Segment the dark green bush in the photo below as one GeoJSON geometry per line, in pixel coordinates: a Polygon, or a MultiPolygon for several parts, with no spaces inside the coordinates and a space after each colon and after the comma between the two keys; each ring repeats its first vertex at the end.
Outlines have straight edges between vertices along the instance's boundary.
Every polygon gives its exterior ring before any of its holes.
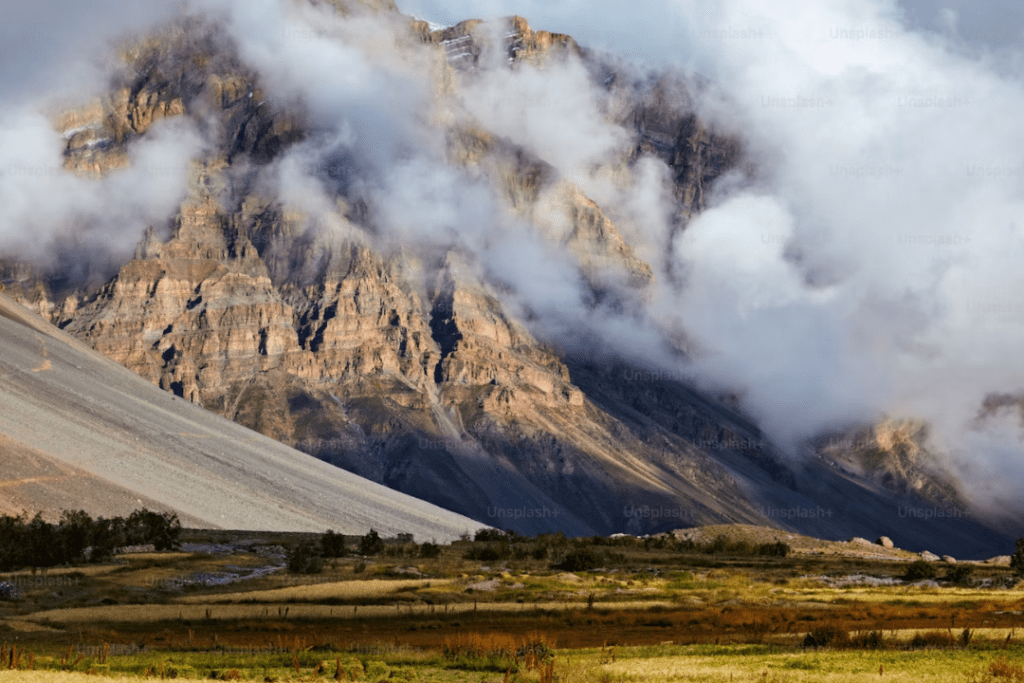
{"type": "Polygon", "coordinates": [[[288,570],[293,573],[312,574],[321,573],[323,564],[318,545],[310,541],[303,541],[286,552],[286,562],[288,570]]]}
{"type": "Polygon", "coordinates": [[[763,556],[786,557],[791,553],[791,547],[787,544],[781,541],[778,541],[773,543],[766,543],[758,545],[756,549],[756,554],[763,556]]]}
{"type": "Polygon", "coordinates": [[[851,637],[850,646],[859,649],[881,649],[885,647],[884,637],[882,631],[878,630],[874,630],[869,632],[864,632],[858,633],[851,637]]]}
{"type": "Polygon", "coordinates": [[[504,531],[497,529],[480,529],[475,533],[473,540],[476,542],[501,542],[506,541],[506,534],[504,531]]]}
{"type": "Polygon", "coordinates": [[[916,633],[909,643],[909,647],[913,649],[946,649],[954,647],[956,641],[952,633],[947,631],[934,630],[921,633],[916,633]]]}
{"type": "Polygon", "coordinates": [[[974,569],[971,565],[958,564],[949,566],[946,573],[941,579],[959,586],[963,586],[970,585],[974,569]]]}
{"type": "Polygon", "coordinates": [[[552,567],[570,572],[591,570],[600,566],[602,562],[600,557],[596,552],[589,548],[576,548],[568,553],[562,562],[552,567]]]}
{"type": "Polygon", "coordinates": [[[704,552],[708,554],[717,554],[724,553],[729,548],[730,544],[727,538],[723,535],[718,535],[708,544],[704,548],[704,552]]]}
{"type": "Polygon", "coordinates": [[[374,556],[382,553],[385,545],[383,540],[376,530],[372,529],[360,539],[360,554],[366,556],[374,556]]]}
{"type": "Polygon", "coordinates": [[[1024,538],[1020,538],[1016,541],[1015,550],[1011,557],[1010,566],[1016,575],[1024,577],[1024,538]]]}
{"type": "Polygon", "coordinates": [[[564,532],[558,531],[559,532],[541,534],[536,537],[536,541],[546,546],[546,547],[559,549],[568,547],[569,543],[569,539],[565,536],[564,532]]]}
{"type": "Polygon", "coordinates": [[[677,552],[694,552],[698,550],[696,542],[691,539],[676,540],[674,548],[677,552]]]}
{"type": "Polygon", "coordinates": [[[933,563],[923,560],[918,560],[911,563],[907,568],[903,576],[903,580],[910,581],[931,580],[936,578],[938,571],[933,563]]]}
{"type": "Polygon", "coordinates": [[[138,545],[153,544],[156,550],[160,551],[175,550],[180,548],[180,541],[181,527],[179,519],[175,513],[158,513],[144,509],[132,513],[125,522],[125,545],[138,545]]]}
{"type": "Polygon", "coordinates": [[[757,544],[744,540],[730,541],[725,535],[718,535],[712,541],[700,543],[690,539],[683,539],[674,542],[673,547],[677,552],[691,552],[709,554],[723,554],[751,556],[787,557],[791,551],[791,546],[781,541],[757,544]]]}
{"type": "Polygon", "coordinates": [[[437,544],[429,542],[423,542],[419,548],[419,555],[423,558],[435,558],[441,555],[441,547],[437,544]]]}
{"type": "Polygon", "coordinates": [[[483,546],[475,546],[471,548],[464,553],[464,558],[470,560],[486,562],[491,562],[509,559],[512,555],[512,551],[511,546],[507,543],[489,543],[483,546]]]}
{"type": "Polygon", "coordinates": [[[338,558],[343,557],[347,554],[344,536],[329,529],[321,538],[320,543],[320,549],[321,555],[325,558],[338,558]]]}

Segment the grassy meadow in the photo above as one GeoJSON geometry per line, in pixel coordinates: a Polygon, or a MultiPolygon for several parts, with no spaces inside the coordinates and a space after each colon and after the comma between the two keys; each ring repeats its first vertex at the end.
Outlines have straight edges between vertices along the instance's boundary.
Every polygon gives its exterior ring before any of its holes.
{"type": "Polygon", "coordinates": [[[0,580],[18,588],[16,598],[0,601],[0,681],[195,680],[527,683],[715,681],[897,681],[1024,682],[1024,590],[1007,567],[978,564],[948,580],[903,581],[909,562],[848,556],[763,555],[742,546],[713,552],[652,541],[548,538],[459,542],[424,552],[410,540],[392,540],[366,555],[351,547],[339,557],[325,557],[311,574],[287,570],[291,549],[315,536],[187,531],[185,551],[124,553],[107,564],[7,573],[0,580]]]}

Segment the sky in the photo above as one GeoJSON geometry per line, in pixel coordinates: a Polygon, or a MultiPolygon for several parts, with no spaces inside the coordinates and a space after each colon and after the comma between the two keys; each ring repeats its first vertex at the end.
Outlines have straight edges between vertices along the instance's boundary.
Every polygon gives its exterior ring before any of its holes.
{"type": "MultiPolygon", "coordinates": [[[[681,232],[672,230],[669,169],[650,157],[622,172],[618,165],[634,135],[607,113],[616,105],[579,62],[509,71],[499,61],[460,79],[454,94],[442,97],[424,76],[436,55],[404,36],[401,23],[358,15],[343,20],[325,9],[281,0],[194,0],[191,5],[222,19],[243,60],[257,70],[271,97],[305,101],[319,136],[289,150],[262,172],[283,202],[306,211],[327,237],[376,241],[380,247],[413,244],[427,254],[458,248],[475,275],[504,293],[505,303],[545,339],[572,345],[588,334],[635,362],[692,378],[707,390],[731,392],[776,442],[792,454],[814,435],[894,416],[927,420],[933,444],[969,486],[976,506],[993,509],[1024,500],[1021,416],[1006,408],[978,416],[987,395],[1024,393],[1024,296],[1024,131],[1018,122],[1024,103],[1020,54],[1024,9],[1010,1],[787,0],[773,4],[751,0],[651,0],[643,5],[620,3],[398,0],[400,9],[438,23],[519,13],[536,28],[567,32],[586,46],[619,54],[636,74],[668,69],[709,79],[695,106],[715,130],[739,137],[756,176],[734,171],[709,189],[709,207],[681,232]],[[613,280],[626,307],[595,308],[562,240],[568,225],[552,210],[567,183],[602,205],[655,270],[654,283],[642,298],[613,280]],[[442,123],[480,124],[549,163],[557,181],[532,215],[512,214],[486,174],[446,164],[442,123]],[[337,217],[337,192],[364,197],[378,219],[375,234],[363,233],[337,217]],[[358,171],[343,189],[324,171],[341,160],[358,171]],[[684,335],[690,356],[683,362],[669,348],[684,335]]],[[[3,33],[6,57],[0,65],[0,249],[44,261],[56,241],[67,240],[126,258],[143,228],[170,214],[184,195],[187,164],[207,145],[202,131],[184,122],[165,122],[128,151],[139,162],[98,182],[73,177],[59,170],[62,140],[48,123],[47,110],[100,92],[110,71],[110,40],[164,19],[172,11],[129,0],[91,2],[17,3],[3,33]]]]}
{"type": "MultiPolygon", "coordinates": [[[[715,0],[648,0],[639,12],[636,4],[617,0],[594,2],[567,0],[551,2],[544,0],[396,0],[400,10],[440,24],[453,24],[470,17],[490,18],[517,14],[526,17],[534,28],[567,33],[586,45],[650,61],[686,61],[692,56],[687,47],[688,39],[705,31],[718,31],[720,27],[717,21],[721,4],[715,0]]],[[[1024,34],[1024,5],[1014,0],[902,0],[878,3],[901,17],[905,26],[911,30],[934,33],[952,38],[966,48],[1002,51],[1021,44],[1024,34]]],[[[761,3],[761,11],[781,19],[786,16],[786,4],[781,3],[761,3]]],[[[756,22],[747,22],[746,26],[757,28],[756,22]]],[[[843,2],[831,2],[831,6],[843,6],[843,2]]],[[[734,28],[745,26],[740,21],[734,28]]]]}

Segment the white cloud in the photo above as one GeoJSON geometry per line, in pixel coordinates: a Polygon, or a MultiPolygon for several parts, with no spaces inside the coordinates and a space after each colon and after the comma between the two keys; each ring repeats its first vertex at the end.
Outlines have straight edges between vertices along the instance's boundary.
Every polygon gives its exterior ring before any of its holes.
{"type": "Polygon", "coordinates": [[[190,123],[183,119],[159,121],[149,133],[129,148],[130,167],[113,171],[100,180],[79,176],[63,168],[63,140],[45,116],[28,110],[9,116],[0,145],[0,249],[42,263],[50,263],[61,242],[70,240],[86,250],[122,259],[130,255],[147,226],[161,227],[185,197],[189,162],[200,153],[203,142],[190,123]]]}
{"type": "Polygon", "coordinates": [[[628,144],[630,138],[622,127],[607,121],[601,109],[599,96],[585,68],[576,58],[539,67],[524,63],[514,70],[502,68],[485,71],[467,79],[459,93],[465,108],[491,132],[503,136],[520,145],[553,166],[565,177],[586,176],[595,164],[611,160],[612,155],[628,144]]]}

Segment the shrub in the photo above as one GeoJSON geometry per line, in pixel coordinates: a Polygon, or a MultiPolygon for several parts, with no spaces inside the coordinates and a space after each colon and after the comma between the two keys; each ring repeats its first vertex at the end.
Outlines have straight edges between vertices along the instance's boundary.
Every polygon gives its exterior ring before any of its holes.
{"type": "Polygon", "coordinates": [[[464,558],[470,560],[486,562],[491,562],[508,559],[512,554],[511,546],[506,543],[490,543],[481,547],[479,546],[471,548],[464,553],[464,558]]]}
{"type": "Polygon", "coordinates": [[[384,549],[384,542],[376,531],[372,529],[360,539],[360,554],[366,556],[371,556],[381,554],[384,549]]]}
{"type": "Polygon", "coordinates": [[[601,563],[600,557],[591,548],[576,548],[568,553],[562,562],[553,567],[561,570],[573,572],[590,570],[598,567],[601,563]]]}
{"type": "Polygon", "coordinates": [[[1010,566],[1014,573],[1020,576],[1024,577],[1024,538],[1019,538],[1016,542],[1015,550],[1011,557],[1010,566]]]}
{"type": "Polygon", "coordinates": [[[970,584],[974,568],[971,565],[957,564],[949,567],[943,579],[945,581],[950,582],[956,585],[963,586],[970,584]]]}
{"type": "Polygon", "coordinates": [[[476,542],[501,542],[506,540],[506,533],[498,529],[480,529],[475,533],[473,540],[476,542]]]}
{"type": "Polygon", "coordinates": [[[176,513],[158,513],[144,509],[132,513],[127,519],[124,526],[125,540],[124,545],[140,545],[152,543],[157,551],[176,550],[180,548],[181,525],[176,513]]]}
{"type": "Polygon", "coordinates": [[[569,540],[562,531],[557,531],[559,532],[541,534],[536,537],[537,542],[541,543],[547,547],[560,549],[568,547],[569,543],[569,540]]]}
{"type": "Polygon", "coordinates": [[[27,547],[27,558],[30,565],[34,567],[49,567],[62,563],[58,550],[57,537],[54,526],[47,523],[42,519],[41,512],[37,514],[27,525],[27,535],[25,539],[27,547]]]}
{"type": "Polygon", "coordinates": [[[725,552],[729,547],[729,540],[723,535],[717,535],[710,543],[705,546],[704,552],[708,554],[717,554],[725,552]]]}
{"type": "Polygon", "coordinates": [[[778,541],[773,543],[765,543],[757,546],[757,554],[762,556],[783,557],[787,557],[791,551],[791,547],[787,544],[781,541],[778,541]]]}
{"type": "Polygon", "coordinates": [[[3,514],[0,518],[0,571],[8,571],[25,566],[27,562],[26,558],[25,527],[25,516],[15,517],[3,514]]]}
{"type": "Polygon", "coordinates": [[[675,550],[678,552],[694,552],[698,550],[697,543],[691,539],[680,539],[675,542],[675,550]]]}
{"type": "Polygon", "coordinates": [[[934,564],[924,560],[916,560],[908,566],[903,576],[903,580],[910,581],[930,580],[936,578],[938,572],[934,564]]]}
{"type": "Polygon", "coordinates": [[[325,558],[338,558],[346,556],[345,540],[343,535],[337,534],[332,530],[328,529],[322,537],[320,541],[320,549],[321,555],[325,558]]]}
{"type": "Polygon", "coordinates": [[[1002,657],[990,663],[988,668],[988,672],[992,677],[1003,678],[1013,681],[1024,682],[1024,668],[1019,664],[1015,664],[1007,661],[1005,657],[1002,657]]]}
{"type": "Polygon", "coordinates": [[[419,555],[423,558],[436,558],[440,556],[442,547],[437,544],[429,542],[423,542],[419,548],[419,555]]]}
{"type": "Polygon", "coordinates": [[[296,546],[289,550],[286,556],[286,561],[288,570],[293,573],[310,574],[315,574],[322,571],[322,558],[317,545],[310,541],[303,541],[296,546]]]}
{"type": "Polygon", "coordinates": [[[955,639],[951,633],[946,631],[933,630],[922,633],[917,633],[911,640],[909,644],[911,648],[952,648],[955,643],[955,639]]]}
{"type": "Polygon", "coordinates": [[[878,630],[874,630],[869,632],[863,632],[855,634],[850,641],[850,646],[855,648],[864,649],[882,649],[885,645],[884,637],[882,631],[878,630]]]}
{"type": "Polygon", "coordinates": [[[961,633],[960,637],[960,641],[961,645],[965,648],[969,646],[971,642],[973,635],[973,631],[969,628],[964,628],[961,633]]]}
{"type": "Polygon", "coordinates": [[[94,562],[100,562],[108,560],[113,556],[115,550],[121,543],[123,536],[123,524],[124,520],[120,518],[108,519],[100,518],[93,523],[90,539],[90,548],[89,561],[94,562]]]}
{"type": "Polygon", "coordinates": [[[90,544],[93,533],[94,522],[86,512],[80,511],[64,511],[56,531],[58,541],[63,562],[68,564],[81,562],[85,560],[85,550],[90,544]]]}
{"type": "Polygon", "coordinates": [[[831,646],[836,647],[844,647],[850,644],[849,632],[841,628],[838,625],[829,623],[817,626],[807,633],[803,642],[803,647],[813,647],[815,648],[831,646]]]}

